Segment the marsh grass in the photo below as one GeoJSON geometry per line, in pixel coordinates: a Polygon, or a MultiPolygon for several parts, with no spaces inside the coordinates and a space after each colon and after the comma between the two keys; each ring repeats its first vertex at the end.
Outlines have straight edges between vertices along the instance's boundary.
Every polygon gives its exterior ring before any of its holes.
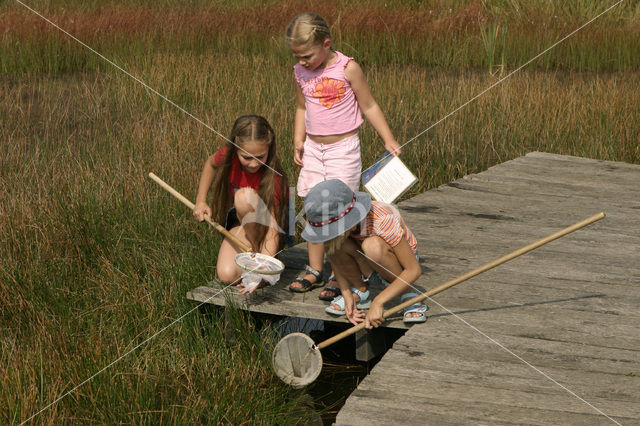
{"type": "MultiPolygon", "coordinates": [[[[464,67],[486,68],[494,58],[486,54],[482,34],[488,28],[503,28],[502,59],[505,67],[513,69],[616,3],[585,0],[561,2],[511,0],[442,2],[438,1],[417,2],[405,0],[393,3],[393,8],[385,1],[356,1],[348,4],[332,1],[315,4],[315,10],[329,21],[337,43],[345,53],[356,57],[365,64],[397,64],[425,66],[454,70],[464,67]]],[[[237,51],[259,55],[276,50],[274,43],[281,47],[282,31],[293,15],[306,10],[310,5],[303,2],[286,3],[245,1],[225,2],[194,1],[186,4],[176,0],[157,2],[152,6],[140,1],[111,2],[104,4],[74,1],[53,2],[34,1],[31,5],[66,30],[110,58],[143,57],[162,50],[169,52],[186,50],[196,54],[212,51],[223,53],[237,51]]],[[[58,73],[106,69],[110,67],[90,52],[26,9],[8,2],[0,15],[0,33],[3,37],[0,47],[0,73],[58,73]]],[[[637,47],[640,36],[640,7],[632,2],[623,2],[589,26],[589,30],[578,33],[530,67],[540,69],[606,71],[637,69],[640,64],[637,47]]]]}
{"type": "MultiPolygon", "coordinates": [[[[188,290],[212,280],[220,235],[193,220],[188,211],[146,177],[151,170],[192,199],[203,162],[223,140],[128,77],[44,25],[33,26],[33,17],[8,2],[0,7],[0,117],[0,295],[0,400],[2,424],[23,421],[195,307],[183,297],[188,290]]],[[[534,150],[640,164],[639,92],[637,7],[626,1],[617,11],[478,99],[406,146],[403,158],[420,179],[407,197],[534,150]]],[[[249,12],[241,1],[232,6],[213,5],[198,14],[199,1],[186,6],[176,0],[148,9],[137,1],[102,6],[96,2],[47,2],[47,12],[80,33],[84,41],[225,135],[237,115],[261,113],[275,126],[287,176],[294,184],[297,170],[291,161],[294,93],[291,56],[279,40],[286,20],[309,5],[272,3],[249,12]],[[123,11],[138,10],[138,19],[122,20],[123,11]],[[252,21],[253,13],[268,13],[270,18],[252,21]],[[244,32],[246,21],[262,24],[244,32]],[[118,31],[108,32],[110,23],[119,23],[118,31]]],[[[488,71],[488,58],[481,41],[480,25],[509,25],[503,49],[506,72],[530,58],[589,15],[603,9],[600,3],[583,1],[549,11],[546,2],[505,1],[455,2],[450,12],[443,2],[402,2],[393,8],[375,1],[363,16],[354,14],[357,6],[317,5],[332,23],[338,21],[336,48],[355,56],[363,67],[373,91],[399,142],[405,143],[498,80],[488,71]]],[[[304,396],[282,385],[270,371],[271,328],[259,328],[239,311],[232,315],[233,328],[244,331],[234,343],[225,342],[220,321],[194,311],[38,416],[37,423],[293,423],[305,413],[304,396]]],[[[382,153],[382,143],[367,123],[361,131],[363,162],[367,166],[382,153]]]]}

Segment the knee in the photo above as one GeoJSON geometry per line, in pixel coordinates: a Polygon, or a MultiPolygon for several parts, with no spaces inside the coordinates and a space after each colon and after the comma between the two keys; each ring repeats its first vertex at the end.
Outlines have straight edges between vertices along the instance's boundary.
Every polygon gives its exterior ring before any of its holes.
{"type": "Polygon", "coordinates": [[[259,197],[255,190],[251,188],[241,188],[237,190],[234,196],[234,206],[236,210],[239,219],[249,213],[254,212],[257,206],[257,201],[259,197]]]}
{"type": "Polygon", "coordinates": [[[217,278],[222,282],[226,284],[230,284],[234,282],[240,278],[240,274],[234,264],[233,266],[218,266],[217,271],[217,278]]]}
{"type": "Polygon", "coordinates": [[[375,262],[380,263],[391,251],[391,247],[380,237],[375,236],[366,238],[362,243],[361,247],[366,256],[375,262]]]}

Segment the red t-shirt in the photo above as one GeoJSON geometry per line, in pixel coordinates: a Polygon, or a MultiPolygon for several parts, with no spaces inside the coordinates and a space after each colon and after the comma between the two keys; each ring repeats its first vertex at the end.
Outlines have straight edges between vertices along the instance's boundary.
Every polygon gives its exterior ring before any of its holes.
{"type": "MultiPolygon", "coordinates": [[[[251,173],[244,170],[241,165],[237,155],[234,155],[232,159],[232,165],[230,173],[229,180],[233,194],[240,188],[249,187],[257,191],[264,172],[264,167],[261,167],[256,173],[251,173]]],[[[223,164],[226,156],[227,146],[224,146],[214,153],[214,165],[218,167],[223,164]]],[[[281,178],[277,174],[275,177],[274,200],[277,206],[282,198],[279,190],[281,183],[281,178]]]]}

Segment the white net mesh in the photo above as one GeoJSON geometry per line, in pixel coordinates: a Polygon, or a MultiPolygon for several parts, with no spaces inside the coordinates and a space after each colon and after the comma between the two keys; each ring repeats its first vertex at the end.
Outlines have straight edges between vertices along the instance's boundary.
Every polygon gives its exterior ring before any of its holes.
{"type": "Polygon", "coordinates": [[[248,253],[241,253],[235,256],[236,264],[243,270],[242,277],[242,283],[246,291],[253,291],[263,280],[273,286],[279,280],[280,274],[284,269],[284,264],[278,260],[272,257],[260,254],[248,253]]]}
{"type": "Polygon", "coordinates": [[[284,265],[278,260],[272,257],[260,254],[246,253],[242,253],[237,255],[235,259],[238,266],[245,271],[257,274],[263,274],[267,275],[278,274],[284,269],[284,265]]]}

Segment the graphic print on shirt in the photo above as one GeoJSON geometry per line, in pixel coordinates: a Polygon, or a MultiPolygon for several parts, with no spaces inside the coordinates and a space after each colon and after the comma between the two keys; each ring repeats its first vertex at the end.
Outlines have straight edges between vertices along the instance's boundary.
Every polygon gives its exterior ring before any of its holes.
{"type": "Polygon", "coordinates": [[[325,77],[322,77],[322,80],[315,85],[315,90],[312,94],[313,97],[318,98],[321,104],[328,109],[330,109],[336,104],[340,102],[344,97],[346,91],[344,82],[338,80],[325,77]]]}

